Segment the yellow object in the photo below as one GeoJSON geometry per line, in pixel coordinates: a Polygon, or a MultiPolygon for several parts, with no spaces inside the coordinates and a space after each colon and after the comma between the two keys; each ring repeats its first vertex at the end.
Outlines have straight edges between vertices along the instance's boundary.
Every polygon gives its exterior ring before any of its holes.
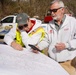
{"type": "Polygon", "coordinates": [[[38,28],[34,31],[29,34],[30,38],[33,34],[42,33],[41,38],[40,36],[40,41],[42,41],[45,36],[45,32],[43,28],[41,27],[38,28]]]}
{"type": "MultiPolygon", "coordinates": [[[[45,32],[43,28],[41,27],[40,27],[28,34],[29,36],[30,37],[35,34],[41,33],[42,34],[40,38],[40,41],[42,41],[45,36],[45,32]]],[[[23,42],[22,41],[21,35],[19,34],[21,34],[17,29],[16,34],[16,42],[21,45],[24,46],[23,42]]],[[[44,53],[43,50],[42,53],[44,53]]]]}
{"type": "MultiPolygon", "coordinates": [[[[39,33],[43,33],[42,34],[40,38],[40,42],[41,41],[43,40],[45,36],[45,32],[43,28],[41,27],[39,27],[39,28],[29,34],[30,38],[33,34],[39,33]]],[[[43,51],[42,49],[42,53],[45,53],[44,49],[43,51]]]]}
{"type": "Polygon", "coordinates": [[[16,35],[15,39],[16,37],[16,42],[21,45],[24,46],[23,41],[22,43],[22,38],[20,34],[21,34],[17,29],[16,31],[16,35]]]}

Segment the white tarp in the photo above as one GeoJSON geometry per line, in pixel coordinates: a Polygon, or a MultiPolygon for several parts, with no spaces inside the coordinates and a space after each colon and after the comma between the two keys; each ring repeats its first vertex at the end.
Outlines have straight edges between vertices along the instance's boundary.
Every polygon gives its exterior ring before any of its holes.
{"type": "Polygon", "coordinates": [[[0,75],[69,75],[58,63],[45,55],[41,53],[35,54],[37,53],[34,53],[29,50],[24,49],[23,51],[19,51],[14,49],[11,47],[7,45],[4,45],[0,44],[0,75]]]}

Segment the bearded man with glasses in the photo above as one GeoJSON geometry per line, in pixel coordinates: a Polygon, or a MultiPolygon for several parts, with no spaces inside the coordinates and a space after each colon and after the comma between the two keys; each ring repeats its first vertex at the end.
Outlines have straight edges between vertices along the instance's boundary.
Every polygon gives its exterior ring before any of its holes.
{"type": "MultiPolygon", "coordinates": [[[[37,47],[41,50],[45,48],[46,47],[44,42],[43,41],[40,45],[39,43],[42,41],[47,40],[46,37],[47,36],[45,31],[43,27],[42,26],[42,21],[36,19],[32,19],[25,13],[21,13],[17,14],[17,23],[18,25],[13,27],[5,36],[4,39],[5,43],[9,45],[15,49],[18,50],[23,50],[23,46],[24,47],[28,49],[30,49],[29,43],[30,44],[35,45],[37,47]]],[[[32,51],[36,52],[38,51],[34,50],[32,51]]]]}
{"type": "Polygon", "coordinates": [[[72,67],[70,63],[71,63],[71,61],[76,55],[76,20],[75,18],[70,16],[66,14],[65,13],[65,7],[63,2],[59,0],[55,0],[51,2],[50,6],[50,10],[49,10],[51,15],[53,19],[52,22],[51,20],[48,26],[48,31],[49,39],[50,43],[48,53],[49,53],[49,57],[60,63],[70,74],[71,75],[76,75],[76,74],[73,73],[76,71],[74,68],[75,67],[72,67]]]}

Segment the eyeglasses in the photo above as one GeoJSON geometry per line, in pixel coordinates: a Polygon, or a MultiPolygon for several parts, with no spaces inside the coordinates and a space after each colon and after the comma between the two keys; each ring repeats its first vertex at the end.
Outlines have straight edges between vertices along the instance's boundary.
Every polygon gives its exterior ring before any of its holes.
{"type": "Polygon", "coordinates": [[[52,9],[49,10],[51,14],[53,11],[54,13],[58,11],[58,10],[62,8],[61,6],[60,8],[54,9],[50,10],[52,9]]]}
{"type": "Polygon", "coordinates": [[[21,26],[18,26],[18,27],[21,31],[23,28],[28,26],[28,24],[25,24],[21,26]]]}

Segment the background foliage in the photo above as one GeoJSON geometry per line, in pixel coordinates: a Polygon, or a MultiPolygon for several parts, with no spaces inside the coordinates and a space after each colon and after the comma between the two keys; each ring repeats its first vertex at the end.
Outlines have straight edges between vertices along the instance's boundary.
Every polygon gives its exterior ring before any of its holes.
{"type": "MultiPolygon", "coordinates": [[[[36,15],[37,15],[41,18],[39,19],[43,19],[47,12],[49,8],[50,4],[50,2],[53,0],[0,0],[0,18],[4,17],[4,16],[16,13],[24,12],[28,14],[32,17],[36,15]]],[[[73,13],[75,17],[76,15],[76,0],[63,0],[63,1],[68,8],[69,12],[73,13]]]]}

